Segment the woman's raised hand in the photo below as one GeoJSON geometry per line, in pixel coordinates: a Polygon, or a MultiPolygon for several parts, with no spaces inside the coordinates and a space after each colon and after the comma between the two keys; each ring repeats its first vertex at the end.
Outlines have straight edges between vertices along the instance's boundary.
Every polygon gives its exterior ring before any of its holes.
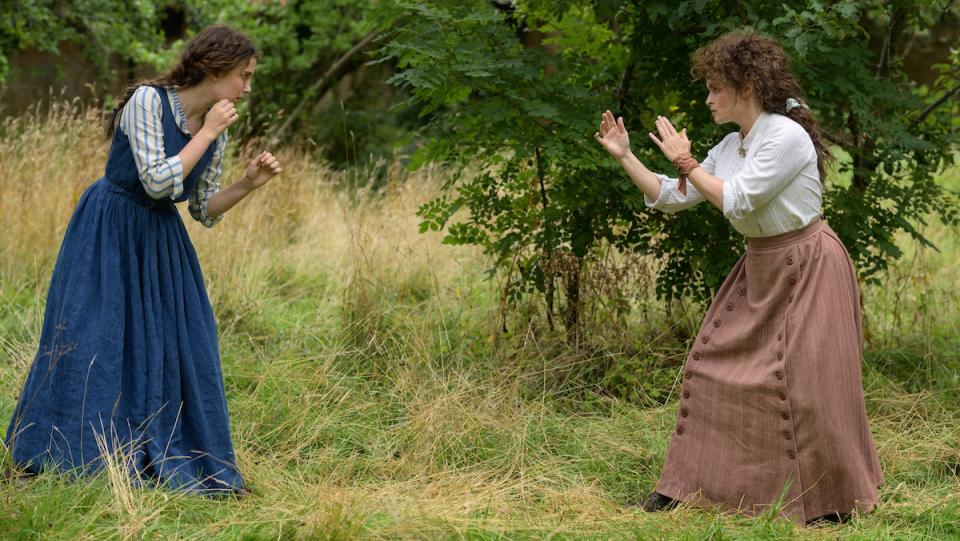
{"type": "Polygon", "coordinates": [[[244,178],[253,190],[262,186],[273,177],[283,171],[279,163],[275,157],[269,152],[262,152],[250,162],[245,171],[244,178]]]}
{"type": "Polygon", "coordinates": [[[629,154],[630,150],[628,133],[624,126],[622,117],[615,119],[612,113],[608,110],[602,114],[600,126],[600,131],[595,133],[594,137],[603,147],[603,148],[615,158],[621,160],[629,154]]]}
{"type": "Polygon", "coordinates": [[[214,104],[207,112],[203,124],[203,129],[209,130],[214,139],[217,137],[239,118],[235,105],[230,100],[224,99],[214,104]]]}
{"type": "Polygon", "coordinates": [[[661,138],[657,138],[653,133],[648,133],[649,136],[671,162],[679,155],[690,152],[691,144],[687,137],[685,127],[681,132],[677,132],[672,124],[666,117],[658,116],[656,120],[656,126],[661,138]]]}

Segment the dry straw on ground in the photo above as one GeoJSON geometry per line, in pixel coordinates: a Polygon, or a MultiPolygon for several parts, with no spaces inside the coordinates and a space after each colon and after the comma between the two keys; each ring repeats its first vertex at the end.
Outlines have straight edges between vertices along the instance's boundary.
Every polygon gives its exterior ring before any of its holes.
{"type": "MultiPolygon", "coordinates": [[[[887,479],[880,511],[849,526],[799,530],[784,521],[735,517],[685,509],[662,515],[643,515],[624,507],[653,486],[675,412],[671,388],[663,389],[666,405],[646,408],[598,393],[582,374],[627,355],[654,356],[670,371],[683,359],[683,348],[670,344],[673,327],[690,327],[686,314],[670,320],[645,288],[650,267],[624,269],[630,257],[603,259],[607,275],[638,281],[634,304],[646,306],[621,317],[603,350],[593,356],[569,352],[536,321],[497,339],[497,283],[483,278],[489,264],[476,249],[441,245],[439,233],[419,234],[415,208],[437,194],[445,172],[431,167],[407,176],[395,172],[381,191],[344,190],[344,174],[301,154],[280,150],[285,172],[208,231],[184,215],[201,260],[219,325],[237,456],[253,494],[239,500],[198,498],[137,485],[127,477],[124,453],[110,454],[102,476],[75,482],[49,474],[30,482],[0,481],[0,536],[102,539],[169,538],[417,539],[476,538],[789,538],[933,539],[959,531],[960,409],[956,404],[957,382],[940,381],[958,361],[956,336],[960,310],[953,278],[957,270],[957,230],[931,224],[929,231],[943,253],[910,250],[879,287],[864,290],[871,330],[865,381],[872,424],[887,479]]],[[[97,111],[61,103],[5,122],[0,130],[0,152],[8,172],[0,178],[0,293],[0,413],[8,415],[34,352],[48,279],[66,224],[83,189],[102,174],[107,146],[100,136],[97,111]]],[[[230,160],[224,179],[238,177],[241,160],[230,160]]],[[[658,403],[640,392],[639,403],[658,403]]],[[[0,451],[0,468],[10,457],[0,451]]]]}

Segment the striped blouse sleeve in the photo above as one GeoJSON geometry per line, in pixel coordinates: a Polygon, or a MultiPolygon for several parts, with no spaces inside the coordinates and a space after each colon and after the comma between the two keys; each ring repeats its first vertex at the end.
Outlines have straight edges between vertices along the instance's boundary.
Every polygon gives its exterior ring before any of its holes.
{"type": "Polygon", "coordinates": [[[155,87],[141,86],[136,90],[122,110],[119,127],[128,138],[140,180],[147,194],[154,199],[170,198],[175,200],[183,191],[184,176],[182,164],[178,155],[167,157],[164,150],[161,97],[155,87]]]}
{"type": "Polygon", "coordinates": [[[217,224],[222,219],[222,215],[212,218],[207,215],[207,207],[210,197],[220,190],[220,180],[223,170],[223,159],[228,138],[225,130],[218,137],[215,143],[216,147],[208,165],[202,173],[195,188],[189,197],[188,210],[191,216],[206,227],[210,228],[217,224]]]}

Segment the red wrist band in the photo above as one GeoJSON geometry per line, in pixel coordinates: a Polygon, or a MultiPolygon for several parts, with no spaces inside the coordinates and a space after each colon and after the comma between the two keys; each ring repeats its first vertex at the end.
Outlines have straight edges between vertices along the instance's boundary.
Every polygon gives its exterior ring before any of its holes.
{"type": "Polygon", "coordinates": [[[686,195],[686,184],[688,175],[700,165],[698,161],[692,157],[691,153],[683,153],[672,160],[673,165],[677,168],[679,176],[678,190],[683,194],[686,195]]]}

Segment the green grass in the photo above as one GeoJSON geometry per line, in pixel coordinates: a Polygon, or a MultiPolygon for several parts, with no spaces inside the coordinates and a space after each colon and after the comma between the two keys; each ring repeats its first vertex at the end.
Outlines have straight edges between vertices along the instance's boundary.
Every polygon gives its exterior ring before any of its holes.
{"type": "MultiPolygon", "coordinates": [[[[658,539],[960,539],[960,301],[955,281],[960,269],[957,229],[931,223],[926,231],[941,251],[919,250],[902,238],[905,255],[880,282],[863,290],[868,335],[864,376],[868,409],[886,479],[878,511],[843,526],[804,528],[771,516],[752,518],[684,508],[665,514],[646,514],[626,508],[654,487],[676,411],[676,380],[686,347],[682,341],[701,314],[700,306],[676,307],[669,318],[662,305],[646,296],[603,345],[585,353],[572,352],[538,320],[511,315],[509,335],[499,334],[497,283],[484,277],[489,262],[470,249],[443,246],[436,235],[418,235],[414,209],[435,193],[442,171],[428,170],[367,197],[335,191],[336,174],[305,158],[287,154],[284,179],[235,210],[213,231],[188,224],[203,264],[220,327],[224,374],[238,462],[254,494],[240,499],[212,499],[131,486],[110,473],[79,480],[48,474],[26,481],[0,480],[0,539],[658,539]]],[[[18,157],[13,176],[0,179],[0,199],[44,211],[44,220],[28,220],[11,205],[0,207],[0,227],[15,239],[0,251],[0,419],[5,424],[34,353],[49,272],[80,181],[61,177],[67,163],[82,163],[77,178],[95,179],[106,149],[69,146],[61,156],[49,139],[62,136],[40,126],[29,147],[49,148],[49,160],[31,160],[13,140],[0,141],[0,154],[18,157]]],[[[941,181],[960,188],[960,173],[955,168],[941,181]]],[[[93,130],[75,121],[67,131],[93,130]]],[[[0,468],[8,466],[9,456],[0,450],[0,468]]]]}

